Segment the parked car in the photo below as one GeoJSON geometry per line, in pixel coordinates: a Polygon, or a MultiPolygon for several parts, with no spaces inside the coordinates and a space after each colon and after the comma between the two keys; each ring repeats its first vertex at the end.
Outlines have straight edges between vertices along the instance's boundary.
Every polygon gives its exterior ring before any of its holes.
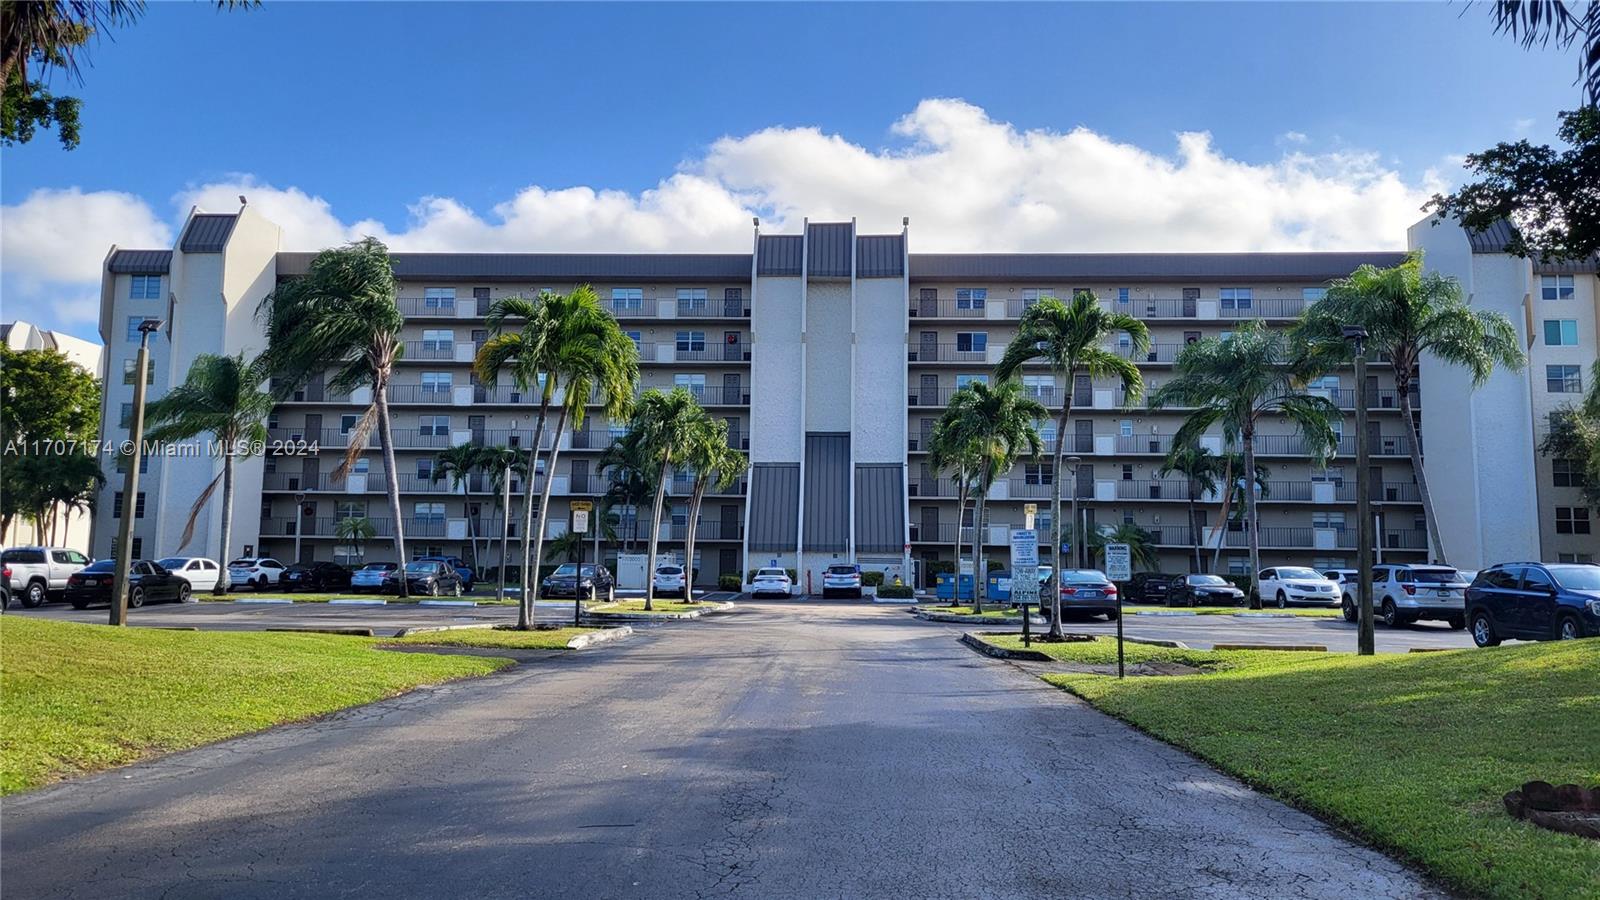
{"type": "MultiPolygon", "coordinates": [[[[1452,566],[1386,564],[1373,567],[1373,602],[1377,618],[1389,627],[1398,627],[1422,620],[1446,621],[1453,629],[1465,628],[1465,591],[1469,585],[1452,566]]],[[[1345,620],[1352,622],[1357,621],[1356,599],[1342,600],[1345,620]]]]}
{"type": "Polygon", "coordinates": [[[860,565],[848,563],[830,564],[824,572],[822,582],[822,595],[825,599],[837,594],[858,598],[862,597],[862,571],[860,565]]]}
{"type": "Polygon", "coordinates": [[[222,574],[222,570],[218,563],[208,558],[174,556],[157,560],[160,565],[188,582],[193,592],[200,593],[213,592],[222,574]]]}
{"type": "MultiPolygon", "coordinates": [[[[130,567],[128,587],[128,606],[136,609],[146,603],[164,600],[186,602],[193,591],[189,583],[154,561],[139,560],[130,567]]],[[[115,578],[115,561],[106,559],[93,563],[69,577],[65,593],[67,599],[74,609],[82,610],[95,603],[111,603],[115,578]]]]}
{"type": "MultiPolygon", "coordinates": [[[[1010,603],[1015,608],[1018,604],[1012,602],[1013,573],[1007,570],[990,570],[989,575],[989,582],[986,588],[986,599],[992,602],[1010,603]]],[[[1040,588],[1040,598],[1048,600],[1048,585],[1053,569],[1048,565],[1037,566],[1036,578],[1040,588]]]]}
{"type": "Polygon", "coordinates": [[[348,569],[330,561],[300,562],[289,566],[283,572],[281,583],[284,588],[291,590],[325,591],[351,588],[352,574],[348,569]]]}
{"type": "Polygon", "coordinates": [[[567,563],[560,566],[540,582],[538,596],[542,598],[561,598],[588,597],[592,588],[596,598],[611,598],[614,594],[615,580],[605,565],[582,564],[581,572],[579,564],[567,563]]]}
{"type": "Polygon", "coordinates": [[[1465,593],[1466,618],[1475,644],[1480,647],[1496,646],[1504,639],[1540,640],[1569,639],[1600,636],[1600,567],[1592,564],[1553,564],[1524,562],[1499,564],[1481,571],[1465,593]]]}
{"type": "Polygon", "coordinates": [[[0,613],[8,611],[11,601],[11,593],[9,587],[9,579],[10,575],[7,567],[0,566],[0,613]]]}
{"type": "Polygon", "coordinates": [[[258,591],[263,590],[269,585],[278,584],[285,569],[285,565],[275,559],[269,558],[254,557],[236,559],[228,563],[228,574],[231,588],[241,588],[247,585],[258,591]]]}
{"type": "Polygon", "coordinates": [[[1261,570],[1258,575],[1257,596],[1264,602],[1275,602],[1280,609],[1293,604],[1312,604],[1338,606],[1341,601],[1341,595],[1334,585],[1315,570],[1304,567],[1286,566],[1261,570]]]}
{"type": "Polygon", "coordinates": [[[372,591],[376,592],[384,589],[386,580],[394,580],[386,577],[398,570],[398,564],[394,562],[373,562],[367,564],[352,574],[350,584],[352,592],[372,591]]]}
{"type": "Polygon", "coordinates": [[[1061,574],[1060,583],[1061,607],[1063,620],[1070,613],[1084,615],[1104,615],[1109,622],[1118,619],[1118,589],[1102,571],[1088,569],[1064,569],[1061,574]]]}
{"type": "Polygon", "coordinates": [[[759,568],[752,579],[750,591],[753,597],[779,595],[786,597],[793,597],[794,585],[785,568],[759,568]]]}
{"type": "Polygon", "coordinates": [[[25,608],[34,608],[54,598],[59,598],[67,587],[69,577],[90,564],[89,558],[80,552],[69,548],[43,547],[15,547],[0,552],[0,563],[9,566],[11,573],[5,580],[25,608]]]}
{"type": "Polygon", "coordinates": [[[1245,593],[1220,576],[1211,574],[1191,574],[1174,577],[1170,582],[1165,601],[1168,606],[1210,606],[1243,605],[1245,593]]]}
{"type": "Polygon", "coordinates": [[[1336,585],[1336,591],[1341,595],[1341,604],[1353,608],[1357,598],[1358,569],[1328,569],[1322,571],[1322,576],[1336,585]]]}
{"type": "MultiPolygon", "coordinates": [[[[435,559],[419,559],[408,563],[404,570],[407,593],[411,595],[428,596],[459,596],[464,592],[461,577],[452,566],[435,559]]],[[[398,577],[386,578],[385,589],[398,592],[398,577]]]]}
{"type": "Polygon", "coordinates": [[[687,580],[684,567],[676,564],[664,564],[658,566],[652,580],[652,589],[655,596],[677,596],[687,599],[688,595],[687,580]]]}
{"type": "Polygon", "coordinates": [[[464,591],[470,591],[475,583],[476,579],[474,570],[458,557],[448,556],[428,556],[419,558],[425,560],[437,560],[453,567],[462,580],[464,591]]]}
{"type": "Polygon", "coordinates": [[[1164,603],[1167,599],[1167,593],[1171,585],[1173,576],[1163,573],[1142,572],[1133,574],[1127,584],[1123,602],[1144,603],[1164,603]]]}

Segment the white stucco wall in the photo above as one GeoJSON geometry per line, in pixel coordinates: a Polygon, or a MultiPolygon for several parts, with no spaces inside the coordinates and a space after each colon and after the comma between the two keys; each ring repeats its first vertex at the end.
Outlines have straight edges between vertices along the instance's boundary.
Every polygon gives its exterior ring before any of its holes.
{"type": "MultiPolygon", "coordinates": [[[[806,288],[805,353],[805,400],[804,423],[806,432],[849,432],[851,428],[850,399],[853,395],[851,352],[851,291],[849,281],[810,281],[806,288]]],[[[903,419],[903,400],[900,413],[903,419]]]]}
{"type": "Polygon", "coordinates": [[[858,279],[855,292],[854,425],[852,436],[852,454],[856,463],[903,463],[906,458],[906,431],[907,365],[906,348],[907,306],[904,281],[896,279],[858,279]]]}
{"type": "Polygon", "coordinates": [[[762,277],[755,286],[751,317],[752,353],[750,377],[752,398],[761,397],[750,407],[751,457],[753,462],[799,462],[802,456],[801,427],[802,413],[800,376],[802,371],[801,324],[803,301],[803,281],[797,277],[762,277]]]}

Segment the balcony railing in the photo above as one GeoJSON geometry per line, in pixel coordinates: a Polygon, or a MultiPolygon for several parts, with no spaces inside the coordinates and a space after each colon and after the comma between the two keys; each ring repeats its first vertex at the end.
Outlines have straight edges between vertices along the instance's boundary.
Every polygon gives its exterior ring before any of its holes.
{"type": "Polygon", "coordinates": [[[710,298],[703,300],[690,300],[674,298],[652,298],[633,301],[602,300],[602,305],[618,319],[652,319],[671,318],[663,313],[663,301],[677,318],[694,319],[731,319],[748,318],[750,314],[750,302],[748,298],[710,298]]]}
{"type": "Polygon", "coordinates": [[[910,301],[909,314],[910,318],[972,318],[981,319],[987,316],[987,300],[968,300],[953,298],[914,298],[910,301]]]}
{"type": "Polygon", "coordinates": [[[395,302],[402,315],[408,318],[425,317],[443,317],[454,318],[479,314],[476,299],[470,297],[449,299],[416,297],[398,297],[395,302]]]}
{"type": "Polygon", "coordinates": [[[1198,300],[1178,298],[1131,298],[1126,301],[1112,300],[1112,308],[1114,312],[1132,315],[1142,319],[1196,318],[1198,314],[1198,300]]]}
{"type": "MultiPolygon", "coordinates": [[[[1138,500],[1182,500],[1187,501],[1190,497],[1190,485],[1186,479],[1154,479],[1150,480],[1121,480],[1117,482],[1117,499],[1138,500]]],[[[1194,496],[1198,502],[1204,495],[1197,491],[1194,496]]]]}
{"type": "Polygon", "coordinates": [[[1155,433],[1148,434],[1118,435],[1116,441],[1116,452],[1120,454],[1165,454],[1170,450],[1172,441],[1174,435],[1170,434],[1155,433]]]}
{"type": "Polygon", "coordinates": [[[1259,318],[1293,318],[1299,316],[1308,305],[1306,299],[1297,297],[1283,298],[1253,298],[1247,302],[1239,302],[1229,303],[1223,300],[1219,305],[1218,314],[1220,318],[1246,319],[1259,318]]]}
{"type": "Polygon", "coordinates": [[[972,349],[970,346],[964,349],[957,343],[927,343],[908,346],[908,361],[921,363],[934,362],[954,362],[983,364],[987,362],[987,349],[972,349]]]}
{"type": "MultiPolygon", "coordinates": [[[[268,517],[261,520],[261,535],[269,537],[284,536],[295,536],[297,528],[302,537],[337,538],[337,525],[342,519],[335,517],[309,516],[291,517],[268,517]]],[[[406,538],[442,538],[447,537],[446,519],[440,517],[402,518],[406,538]]],[[[372,526],[375,538],[390,538],[394,537],[393,518],[366,518],[372,526]]]]}
{"type": "Polygon", "coordinates": [[[452,340],[437,341],[429,340],[404,341],[404,354],[402,359],[411,361],[422,360],[452,361],[456,359],[456,342],[452,340]]]}

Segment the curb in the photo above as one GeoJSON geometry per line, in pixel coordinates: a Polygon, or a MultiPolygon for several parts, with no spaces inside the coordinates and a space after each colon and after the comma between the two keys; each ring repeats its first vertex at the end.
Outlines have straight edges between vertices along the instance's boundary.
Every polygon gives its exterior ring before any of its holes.
{"type": "MultiPolygon", "coordinates": [[[[1020,626],[1022,620],[1020,615],[1001,618],[978,616],[969,614],[935,613],[919,609],[910,610],[914,617],[926,621],[946,623],[969,624],[1015,624],[1020,626]]],[[[1035,621],[1041,621],[1035,616],[1035,621]]]]}
{"type": "Polygon", "coordinates": [[[1242,612],[1231,614],[1231,617],[1242,618],[1260,618],[1283,619],[1292,619],[1298,617],[1291,613],[1242,612]]]}
{"type": "Polygon", "coordinates": [[[293,633],[313,633],[368,637],[376,637],[372,628],[311,628],[267,628],[266,632],[293,633]]]}
{"type": "Polygon", "coordinates": [[[1135,616],[1168,617],[1195,616],[1200,614],[1190,611],[1137,611],[1132,614],[1135,616]]]}
{"type": "Polygon", "coordinates": [[[610,621],[624,622],[631,621],[670,621],[695,619],[704,616],[732,610],[735,605],[731,602],[724,602],[685,612],[645,612],[641,611],[617,612],[607,612],[603,610],[585,610],[583,614],[584,618],[605,622],[610,621]]]}
{"type": "Polygon", "coordinates": [[[584,649],[600,644],[612,642],[626,638],[634,632],[630,626],[623,625],[573,637],[567,644],[567,648],[577,650],[584,649]]]}
{"type": "Polygon", "coordinates": [[[330,606],[336,605],[343,606],[386,606],[388,601],[381,599],[333,599],[325,602],[330,606]]]}
{"type": "Polygon", "coordinates": [[[1003,659],[1038,661],[1051,661],[1051,657],[1039,651],[1027,650],[1011,650],[993,645],[985,641],[975,633],[969,632],[964,632],[959,639],[961,643],[978,652],[994,658],[1003,659]]]}
{"type": "Polygon", "coordinates": [[[493,623],[478,623],[472,624],[432,626],[418,626],[400,629],[396,634],[397,638],[411,635],[459,630],[482,629],[490,629],[494,627],[493,623]]]}
{"type": "Polygon", "coordinates": [[[240,599],[223,602],[228,602],[240,604],[265,605],[291,605],[295,602],[289,599],[282,599],[275,598],[271,599],[240,599]]]}
{"type": "Polygon", "coordinates": [[[1286,651],[1327,652],[1327,647],[1323,645],[1305,644],[1286,644],[1240,643],[1219,643],[1212,646],[1212,650],[1253,650],[1286,651]]]}

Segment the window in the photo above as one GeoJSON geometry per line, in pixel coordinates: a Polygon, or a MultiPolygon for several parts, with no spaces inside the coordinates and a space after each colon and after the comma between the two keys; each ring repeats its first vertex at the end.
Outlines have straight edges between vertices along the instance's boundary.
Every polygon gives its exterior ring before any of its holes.
{"type": "Polygon", "coordinates": [[[1229,574],[1240,575],[1245,575],[1249,574],[1249,559],[1246,557],[1229,557],[1227,564],[1227,570],[1229,574]]]}
{"type": "Polygon", "coordinates": [[[633,343],[637,351],[642,352],[642,332],[637,330],[633,330],[623,332],[633,343]]]}
{"type": "MultiPolygon", "coordinates": [[[[441,502],[417,502],[414,507],[414,515],[418,523],[438,524],[444,522],[445,510],[445,504],[441,502]]],[[[425,555],[443,555],[441,554],[429,553],[425,555]]]]}
{"type": "Polygon", "coordinates": [[[1324,482],[1342,486],[1344,482],[1344,471],[1342,467],[1328,467],[1311,471],[1310,481],[1314,483],[1320,483],[1324,482]]]}
{"type": "Polygon", "coordinates": [[[676,348],[678,352],[705,352],[705,331],[677,331],[676,336],[676,348]]]}
{"type": "Polygon", "coordinates": [[[677,296],[678,304],[681,309],[696,310],[705,310],[707,306],[707,290],[702,288],[677,289],[677,296]]]}
{"type": "Polygon", "coordinates": [[[1028,463],[1024,465],[1024,476],[1025,484],[1032,485],[1048,485],[1053,484],[1053,463],[1046,462],[1044,463],[1028,463]]]}
{"type": "Polygon", "coordinates": [[[416,473],[418,481],[424,481],[431,480],[433,472],[433,459],[430,457],[421,457],[416,460],[416,473]]]}
{"type": "Polygon", "coordinates": [[[1133,434],[1133,425],[1132,420],[1126,419],[1121,419],[1118,425],[1119,435],[1123,437],[1131,437],[1133,434]]]}
{"type": "Polygon", "coordinates": [[[129,299],[137,299],[160,300],[162,295],[161,288],[162,277],[158,275],[133,275],[130,279],[130,288],[129,299]]]}
{"type": "Polygon", "coordinates": [[[1541,295],[1543,300],[1559,300],[1572,299],[1574,292],[1574,277],[1570,275],[1546,275],[1541,277],[1541,295]]]}
{"type": "Polygon", "coordinates": [[[1313,527],[1319,529],[1331,529],[1341,531],[1345,528],[1346,521],[1344,512],[1314,512],[1313,517],[1313,527]]]}
{"type": "Polygon", "coordinates": [[[1541,569],[1533,567],[1529,567],[1523,570],[1523,588],[1535,587],[1552,588],[1553,585],[1548,575],[1541,569]]]}
{"type": "MultiPolygon", "coordinates": [[[[113,498],[113,518],[122,518],[124,505],[124,492],[116,491],[113,498]]],[[[141,491],[136,494],[135,510],[134,517],[140,519],[144,518],[146,497],[145,492],[141,491]]]]}
{"type": "Polygon", "coordinates": [[[987,344],[987,332],[957,332],[957,352],[968,352],[981,353],[986,352],[987,344]]]}
{"type": "Polygon", "coordinates": [[[455,306],[455,288],[429,287],[424,289],[424,307],[428,309],[453,310],[455,306]]]}
{"type": "Polygon", "coordinates": [[[1582,469],[1580,465],[1571,459],[1552,459],[1553,486],[1558,487],[1582,487],[1582,469]]]}
{"type": "Polygon", "coordinates": [[[1056,425],[1054,421],[1050,419],[1040,420],[1035,422],[1035,427],[1039,434],[1041,440],[1047,444],[1052,444],[1056,439],[1056,425]]]}
{"type": "Polygon", "coordinates": [[[1595,561],[1592,554],[1582,553],[1558,553],[1558,562],[1573,564],[1591,564],[1595,561]]]}
{"type": "Polygon", "coordinates": [[[336,517],[340,520],[355,518],[365,518],[367,513],[367,501],[341,501],[336,504],[336,517]]]}
{"type": "Polygon", "coordinates": [[[1347,568],[1347,560],[1343,557],[1322,557],[1313,559],[1312,567],[1321,570],[1329,570],[1347,568]]]}
{"type": "Polygon", "coordinates": [[[1577,321],[1573,319],[1552,319],[1543,321],[1545,344],[1549,346],[1574,346],[1578,344],[1578,338],[1577,321]]]}
{"type": "Polygon", "coordinates": [[[449,416],[423,416],[419,418],[420,434],[426,436],[448,436],[450,429],[451,420],[449,416]]]}
{"type": "Polygon", "coordinates": [[[638,311],[642,309],[642,289],[636,288],[613,288],[611,292],[611,304],[614,311],[638,311]]]}
{"type": "Polygon", "coordinates": [[[352,474],[359,474],[364,475],[369,473],[370,469],[370,460],[364,457],[356,460],[351,470],[352,474]]]}
{"type": "Polygon", "coordinates": [[[1130,301],[1131,297],[1131,292],[1129,288],[1116,288],[1116,298],[1118,302],[1126,303],[1130,301]]]}
{"type": "Polygon", "coordinates": [[[1252,308],[1253,302],[1253,288],[1222,288],[1219,293],[1220,305],[1222,309],[1248,310],[1252,308]]]}
{"type": "MultiPolygon", "coordinates": [[[[135,376],[135,370],[137,363],[137,359],[125,359],[123,366],[123,385],[130,385],[134,384],[135,376]]],[[[146,374],[146,385],[153,385],[155,378],[155,373],[154,366],[148,366],[146,374]]]]}
{"type": "Polygon", "coordinates": [[[131,426],[132,410],[132,403],[120,403],[120,416],[119,425],[123,428],[128,428],[131,426]]]}
{"type": "MultiPolygon", "coordinates": [[[[139,342],[141,335],[138,327],[149,318],[149,316],[140,315],[127,317],[127,331],[126,335],[129,342],[135,343],[139,342]]],[[[152,332],[152,340],[155,336],[160,332],[152,332]]]]}
{"type": "Polygon", "coordinates": [[[137,559],[143,556],[142,549],[143,546],[141,537],[133,537],[131,543],[131,553],[133,558],[137,559]]]}
{"type": "Polygon", "coordinates": [[[356,414],[342,414],[340,418],[340,435],[347,435],[351,432],[361,417],[356,414]]]}
{"type": "Polygon", "coordinates": [[[1547,390],[1552,393],[1582,393],[1581,367],[1576,365],[1547,365],[1547,390]]]}
{"type": "Polygon", "coordinates": [[[957,309],[977,310],[984,309],[986,301],[987,292],[985,288],[956,289],[956,305],[957,309]]]}
{"type": "Polygon", "coordinates": [[[965,387],[969,384],[978,383],[987,385],[989,382],[989,377],[985,374],[958,374],[956,377],[956,385],[957,389],[965,387]]]}
{"type": "Polygon", "coordinates": [[[1134,466],[1131,464],[1121,464],[1121,480],[1126,481],[1132,481],[1134,474],[1134,466]]]}
{"type": "Polygon", "coordinates": [[[1312,288],[1302,288],[1302,299],[1308,304],[1312,304],[1325,298],[1328,290],[1324,287],[1316,287],[1312,288]]]}
{"type": "MultiPolygon", "coordinates": [[[[116,456],[115,470],[119,474],[126,474],[128,467],[128,461],[132,456],[118,452],[116,456]]],[[[139,470],[142,475],[148,473],[151,455],[141,455],[139,470]]],[[[268,461],[272,460],[271,455],[264,458],[268,461]]]]}
{"type": "Polygon", "coordinates": [[[1036,304],[1039,300],[1049,298],[1054,298],[1055,294],[1053,288],[1040,288],[1038,289],[1023,289],[1022,294],[1023,305],[1025,309],[1036,304]]]}
{"type": "Polygon", "coordinates": [[[1117,345],[1118,349],[1123,355],[1127,355],[1131,350],[1131,335],[1124,331],[1119,331],[1117,337],[1117,345]]]}
{"type": "Polygon", "coordinates": [[[1555,507],[1556,534],[1591,534],[1589,511],[1588,507],[1555,507]]]}
{"type": "Polygon", "coordinates": [[[686,389],[698,399],[704,397],[705,387],[705,374],[679,374],[674,376],[674,387],[686,389]]]}
{"type": "Polygon", "coordinates": [[[439,545],[424,545],[416,550],[413,554],[413,560],[431,557],[439,557],[445,555],[443,547],[439,545]]]}
{"type": "Polygon", "coordinates": [[[454,331],[446,329],[431,329],[423,331],[422,347],[423,351],[449,351],[453,349],[454,339],[454,331]]]}
{"type": "Polygon", "coordinates": [[[424,372],[421,376],[421,393],[427,394],[451,393],[453,380],[451,372],[424,372]]]}
{"type": "Polygon", "coordinates": [[[1054,376],[1048,375],[1023,375],[1022,382],[1025,395],[1037,399],[1045,400],[1053,397],[1054,387],[1054,376]]]}

